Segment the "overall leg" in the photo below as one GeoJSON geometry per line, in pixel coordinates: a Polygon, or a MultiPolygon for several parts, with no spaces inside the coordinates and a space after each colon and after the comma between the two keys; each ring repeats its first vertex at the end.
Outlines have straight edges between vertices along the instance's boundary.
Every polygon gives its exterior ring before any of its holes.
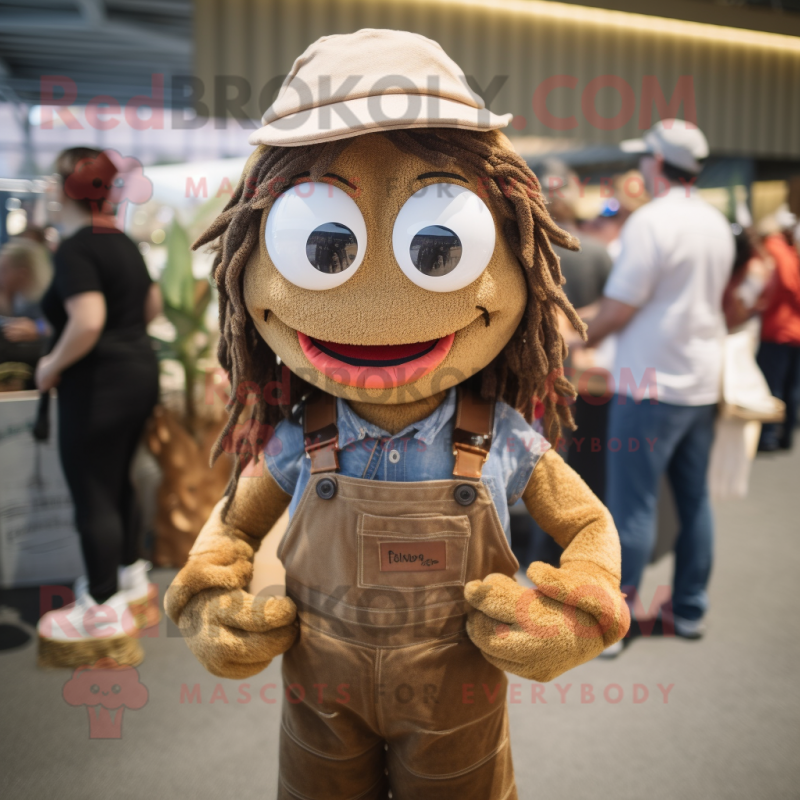
{"type": "Polygon", "coordinates": [[[637,405],[632,398],[614,396],[609,411],[608,441],[603,443],[606,448],[606,503],[619,533],[622,551],[622,591],[627,593],[629,606],[634,604],[644,570],[649,562],[656,540],[656,508],[660,481],[681,433],[674,418],[675,407],[663,403],[651,404],[648,399],[637,405]]]}
{"type": "MultiPolygon", "coordinates": [[[[761,341],[757,356],[757,362],[764,375],[772,394],[779,399],[786,400],[785,394],[786,380],[789,367],[789,361],[790,353],[787,345],[761,341]]],[[[779,446],[778,437],[780,425],[776,423],[763,424],[759,445],[759,449],[766,450],[775,450],[779,446]]]]}
{"type": "Polygon", "coordinates": [[[681,526],[675,549],[675,567],[673,591],[673,611],[677,616],[694,621],[703,617],[707,607],[707,586],[711,571],[713,548],[713,520],[707,482],[707,471],[714,431],[715,405],[686,408],[695,418],[677,446],[668,466],[668,475],[673,491],[681,526]]]}
{"type": "Polygon", "coordinates": [[[284,696],[280,742],[280,768],[278,800],[385,800],[388,796],[385,769],[386,754],[384,740],[375,730],[375,675],[376,650],[329,636],[301,624],[298,640],[283,657],[284,696]]]}
{"type": "Polygon", "coordinates": [[[386,736],[389,782],[394,800],[439,800],[444,797],[465,800],[517,800],[511,752],[506,697],[508,681],[504,673],[489,663],[465,634],[456,635],[396,650],[386,649],[381,652],[380,674],[379,723],[386,736]]]}

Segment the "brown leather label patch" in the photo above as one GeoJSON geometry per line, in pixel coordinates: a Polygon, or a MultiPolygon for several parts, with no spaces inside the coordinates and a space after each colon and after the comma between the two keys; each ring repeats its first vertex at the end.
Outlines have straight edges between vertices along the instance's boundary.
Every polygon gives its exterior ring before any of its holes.
{"type": "Polygon", "coordinates": [[[380,542],[380,568],[381,572],[392,571],[437,571],[446,569],[446,540],[431,541],[380,542]]]}

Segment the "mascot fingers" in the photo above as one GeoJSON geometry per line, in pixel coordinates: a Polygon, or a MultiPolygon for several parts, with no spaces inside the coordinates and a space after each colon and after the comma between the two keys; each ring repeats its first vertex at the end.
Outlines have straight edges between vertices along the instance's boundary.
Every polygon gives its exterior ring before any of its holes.
{"type": "Polygon", "coordinates": [[[510,624],[517,621],[516,613],[516,606],[519,599],[525,590],[514,579],[502,574],[496,573],[488,576],[483,580],[477,580],[467,583],[465,587],[465,598],[474,608],[484,613],[495,620],[510,624]]]}
{"type": "Polygon", "coordinates": [[[216,589],[204,592],[204,602],[207,602],[210,610],[210,617],[214,622],[249,632],[264,632],[291,624],[296,619],[296,606],[290,598],[274,596],[266,597],[252,595],[242,590],[230,592],[216,589]]]}
{"type": "Polygon", "coordinates": [[[226,591],[242,590],[251,581],[253,570],[252,562],[244,558],[237,559],[229,563],[215,563],[204,555],[193,554],[167,590],[164,600],[164,608],[169,618],[177,624],[185,608],[192,598],[204,591],[219,589],[226,591]]]}
{"type": "MultiPolygon", "coordinates": [[[[598,621],[586,612],[553,599],[534,589],[525,589],[510,579],[492,584],[476,581],[471,583],[467,598],[474,607],[467,620],[467,633],[488,661],[499,668],[524,678],[543,682],[551,680],[566,671],[597,656],[606,647],[598,621]]],[[[493,582],[497,576],[490,576],[493,582]]]]}
{"type": "Polygon", "coordinates": [[[220,590],[209,590],[200,593],[187,604],[179,620],[179,626],[186,642],[199,661],[213,674],[223,677],[239,679],[252,676],[267,667],[272,659],[288,650],[294,642],[298,631],[294,622],[296,614],[294,603],[286,597],[259,598],[242,591],[227,592],[220,590]]]}
{"type": "Polygon", "coordinates": [[[542,562],[533,562],[526,573],[539,592],[570,607],[574,607],[590,615],[599,627],[605,648],[625,637],[630,625],[630,615],[624,594],[620,591],[618,578],[601,567],[589,561],[578,560],[562,563],[562,567],[556,568],[542,562]]]}

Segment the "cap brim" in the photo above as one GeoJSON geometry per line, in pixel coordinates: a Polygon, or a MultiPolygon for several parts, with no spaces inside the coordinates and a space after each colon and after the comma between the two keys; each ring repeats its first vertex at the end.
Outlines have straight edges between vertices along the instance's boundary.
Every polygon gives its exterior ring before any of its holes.
{"type": "Polygon", "coordinates": [[[454,128],[479,131],[499,129],[508,126],[514,114],[497,115],[486,109],[480,109],[448,99],[427,95],[385,94],[378,97],[361,97],[304,110],[272,121],[251,134],[248,139],[250,145],[299,146],[338,140],[378,131],[436,127],[454,128]]]}
{"type": "Polygon", "coordinates": [[[643,155],[652,153],[652,151],[644,139],[631,139],[622,141],[619,145],[620,149],[624,152],[632,154],[638,154],[643,155]]]}

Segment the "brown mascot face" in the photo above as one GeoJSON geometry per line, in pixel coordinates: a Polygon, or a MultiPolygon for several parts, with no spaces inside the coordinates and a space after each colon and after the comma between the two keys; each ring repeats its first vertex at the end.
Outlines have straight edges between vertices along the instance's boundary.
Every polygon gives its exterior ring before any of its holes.
{"type": "Polygon", "coordinates": [[[487,366],[503,349],[520,323],[526,304],[526,287],[521,267],[483,197],[481,176],[465,165],[434,173],[430,164],[398,149],[379,133],[357,137],[332,163],[324,183],[310,184],[308,177],[298,176],[263,214],[259,242],[252,252],[244,274],[244,299],[256,328],[278,357],[296,374],[326,392],[349,400],[388,404],[405,403],[434,395],[459,383],[487,366]]]}

